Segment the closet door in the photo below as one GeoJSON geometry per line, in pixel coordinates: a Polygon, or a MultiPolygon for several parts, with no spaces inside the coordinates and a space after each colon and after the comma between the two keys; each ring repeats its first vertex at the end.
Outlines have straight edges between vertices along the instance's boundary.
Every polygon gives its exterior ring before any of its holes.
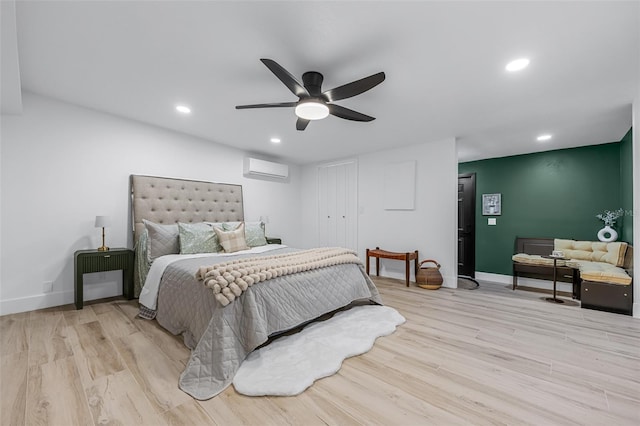
{"type": "Polygon", "coordinates": [[[357,234],[358,202],[358,189],[357,184],[358,180],[357,173],[357,162],[351,162],[344,165],[344,186],[345,190],[344,205],[344,213],[343,217],[344,225],[344,234],[345,242],[344,247],[357,251],[358,247],[357,234]]]}
{"type": "Polygon", "coordinates": [[[326,166],[320,168],[319,193],[321,195],[320,204],[320,221],[319,226],[320,236],[319,240],[322,247],[335,246],[337,245],[336,239],[337,227],[336,219],[337,215],[337,198],[336,189],[338,185],[336,177],[336,166],[326,166]]]}
{"type": "Polygon", "coordinates": [[[319,234],[318,242],[320,247],[324,247],[329,246],[330,239],[327,237],[329,232],[329,220],[331,216],[329,209],[328,197],[329,197],[328,179],[329,167],[324,166],[318,168],[318,230],[319,234]]]}
{"type": "Polygon", "coordinates": [[[319,167],[319,233],[319,241],[321,246],[336,246],[350,248],[357,251],[357,164],[353,162],[342,163],[323,166],[319,167]]]}

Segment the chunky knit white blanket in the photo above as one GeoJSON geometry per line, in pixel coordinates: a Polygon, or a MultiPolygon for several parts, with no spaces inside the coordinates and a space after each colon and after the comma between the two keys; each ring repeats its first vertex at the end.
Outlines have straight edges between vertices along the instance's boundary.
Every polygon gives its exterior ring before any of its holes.
{"type": "Polygon", "coordinates": [[[196,273],[196,279],[203,281],[204,285],[212,289],[218,302],[224,306],[232,302],[253,284],[280,276],[341,264],[352,263],[358,264],[362,263],[354,251],[342,248],[331,247],[327,248],[319,248],[278,255],[240,259],[208,266],[202,266],[196,273]]]}

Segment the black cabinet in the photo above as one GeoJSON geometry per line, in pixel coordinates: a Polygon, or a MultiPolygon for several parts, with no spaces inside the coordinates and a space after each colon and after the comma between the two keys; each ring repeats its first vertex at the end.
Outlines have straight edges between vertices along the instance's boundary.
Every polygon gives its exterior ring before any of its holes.
{"type": "Polygon", "coordinates": [[[133,282],[134,260],[134,254],[133,250],[122,248],[117,248],[106,251],[92,250],[80,250],[75,252],[74,261],[74,298],[76,309],[83,309],[83,275],[86,273],[103,272],[115,270],[122,270],[123,274],[123,296],[128,299],[133,299],[133,282]]]}
{"type": "Polygon", "coordinates": [[[582,281],[581,292],[581,308],[587,308],[622,314],[632,315],[633,305],[632,285],[623,285],[590,281],[582,281]]]}

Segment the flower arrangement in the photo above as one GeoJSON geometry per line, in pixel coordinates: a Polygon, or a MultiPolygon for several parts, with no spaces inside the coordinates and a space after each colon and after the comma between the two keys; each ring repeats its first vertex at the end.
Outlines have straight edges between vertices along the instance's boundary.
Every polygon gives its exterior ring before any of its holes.
{"type": "Polygon", "coordinates": [[[613,211],[605,210],[605,212],[597,215],[595,216],[605,222],[605,226],[613,226],[618,218],[624,215],[624,211],[621,207],[620,209],[613,211]]]}

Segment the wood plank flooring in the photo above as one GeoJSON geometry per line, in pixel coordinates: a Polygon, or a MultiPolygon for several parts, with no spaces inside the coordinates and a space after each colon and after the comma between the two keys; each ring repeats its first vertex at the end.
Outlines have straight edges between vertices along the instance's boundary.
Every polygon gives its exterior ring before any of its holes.
{"type": "Polygon", "coordinates": [[[407,289],[402,280],[374,278],[385,303],[397,309],[408,320],[394,334],[378,339],[371,352],[346,360],[338,374],[321,380],[297,397],[245,397],[231,387],[209,401],[196,401],[177,388],[178,378],[190,355],[180,338],[171,335],[154,322],[136,318],[137,302],[117,300],[87,305],[77,312],[72,305],[0,317],[0,425],[359,425],[455,425],[459,424],[560,425],[640,425],[640,321],[632,317],[543,302],[543,294],[511,289],[503,284],[481,283],[479,290],[423,290],[414,285],[407,289]]]}

